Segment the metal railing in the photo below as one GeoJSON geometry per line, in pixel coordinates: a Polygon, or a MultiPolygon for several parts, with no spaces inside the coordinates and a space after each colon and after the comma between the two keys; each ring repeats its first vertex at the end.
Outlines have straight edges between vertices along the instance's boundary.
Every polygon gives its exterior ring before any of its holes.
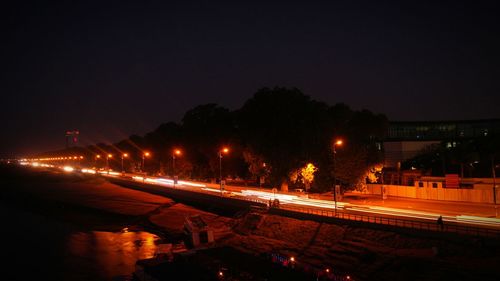
{"type": "Polygon", "coordinates": [[[500,239],[500,230],[498,229],[486,228],[460,225],[452,223],[446,223],[442,225],[439,225],[435,222],[428,222],[405,219],[385,217],[346,213],[337,211],[336,216],[334,211],[318,209],[298,207],[287,205],[281,205],[279,209],[295,212],[346,220],[368,223],[398,227],[429,231],[454,233],[478,236],[495,237],[500,239]]]}
{"type": "MultiPolygon", "coordinates": [[[[436,222],[430,222],[396,218],[357,214],[346,213],[337,210],[337,212],[329,210],[315,208],[297,207],[286,204],[281,204],[279,209],[294,212],[345,220],[368,223],[382,225],[428,231],[453,233],[469,235],[491,237],[500,238],[500,229],[459,225],[454,223],[446,223],[442,226],[437,224],[436,222]]],[[[182,188],[182,190],[191,192],[207,194],[223,198],[227,198],[261,204],[267,204],[266,200],[248,197],[233,197],[225,195],[221,196],[219,194],[194,188],[182,188]]],[[[153,183],[145,183],[151,185],[157,185],[153,183]]],[[[133,182],[140,183],[142,182],[130,181],[133,182]]]]}

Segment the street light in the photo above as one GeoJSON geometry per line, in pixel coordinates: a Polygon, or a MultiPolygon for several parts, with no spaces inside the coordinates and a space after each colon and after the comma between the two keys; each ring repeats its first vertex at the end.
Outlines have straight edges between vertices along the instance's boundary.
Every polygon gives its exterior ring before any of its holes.
{"type": "Polygon", "coordinates": [[[106,157],[106,169],[109,170],[109,159],[113,157],[113,155],[112,154],[108,154],[106,157]]]}
{"type": "Polygon", "coordinates": [[[95,167],[97,170],[97,163],[98,159],[102,158],[101,157],[101,155],[97,154],[95,157],[95,167]]]}
{"type": "Polygon", "coordinates": [[[148,152],[144,152],[142,156],[142,162],[141,171],[144,172],[145,170],[145,157],[149,157],[150,155],[150,153],[148,152]]]}
{"type": "Polygon", "coordinates": [[[496,187],[496,168],[494,156],[492,154],[491,158],[491,162],[493,181],[493,198],[495,211],[495,215],[497,218],[498,214],[497,204],[496,187]]]}
{"type": "Polygon", "coordinates": [[[335,172],[336,164],[336,146],[341,146],[343,143],[343,141],[339,139],[340,140],[336,140],[333,145],[333,179],[334,191],[333,189],[334,196],[334,200],[335,204],[334,213],[335,217],[337,214],[337,198],[336,193],[337,195],[336,180],[336,176],[335,172]]]}
{"type": "Polygon", "coordinates": [[[173,182],[173,186],[175,189],[175,185],[177,181],[177,177],[175,173],[175,163],[176,155],[179,156],[182,154],[181,150],[177,149],[174,149],[172,153],[172,172],[173,182]]]}
{"type": "Polygon", "coordinates": [[[230,151],[229,150],[227,147],[223,147],[219,152],[219,172],[220,190],[221,196],[223,196],[223,190],[222,173],[222,161],[223,153],[226,154],[230,151]]]}
{"type": "Polygon", "coordinates": [[[128,153],[123,153],[121,156],[121,162],[122,174],[124,171],[124,158],[127,158],[128,157],[128,153]]]}

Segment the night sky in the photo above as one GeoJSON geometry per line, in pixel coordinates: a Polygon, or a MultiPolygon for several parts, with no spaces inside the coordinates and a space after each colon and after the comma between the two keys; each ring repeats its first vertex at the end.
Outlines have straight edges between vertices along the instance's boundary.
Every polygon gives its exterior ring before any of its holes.
{"type": "Polygon", "coordinates": [[[133,134],[143,134],[168,121],[180,121],[185,111],[199,104],[217,103],[230,109],[237,109],[260,88],[277,86],[296,87],[314,99],[333,104],[344,101],[354,109],[365,108],[388,116],[390,120],[440,120],[500,118],[499,69],[500,55],[499,12],[492,3],[450,1],[445,4],[421,1],[401,3],[374,1],[310,1],[250,2],[230,1],[226,3],[214,1],[109,1],[56,4],[40,3],[45,1],[16,1],[20,3],[2,7],[1,104],[2,126],[0,144],[0,157],[11,157],[65,147],[65,130],[76,128],[82,132],[81,144],[116,141],[133,134]]]}

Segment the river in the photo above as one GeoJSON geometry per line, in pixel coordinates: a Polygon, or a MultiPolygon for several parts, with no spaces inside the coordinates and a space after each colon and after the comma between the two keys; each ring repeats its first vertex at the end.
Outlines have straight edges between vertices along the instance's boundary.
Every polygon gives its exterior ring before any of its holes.
{"type": "Polygon", "coordinates": [[[0,201],[0,217],[2,222],[1,237],[2,245],[0,250],[2,261],[2,280],[130,280],[136,260],[150,257],[154,254],[159,237],[151,233],[142,231],[132,232],[123,231],[119,232],[98,231],[87,226],[87,229],[83,229],[79,226],[70,225],[43,215],[38,214],[25,210],[20,207],[0,201]]]}

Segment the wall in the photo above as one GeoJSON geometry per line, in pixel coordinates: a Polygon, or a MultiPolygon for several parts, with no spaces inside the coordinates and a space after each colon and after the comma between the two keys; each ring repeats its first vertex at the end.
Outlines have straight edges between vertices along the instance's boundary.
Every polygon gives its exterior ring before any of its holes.
{"type": "MultiPolygon", "coordinates": [[[[422,187],[422,188],[411,186],[384,185],[388,196],[401,197],[420,199],[433,200],[456,201],[480,203],[494,203],[492,186],[488,189],[474,190],[476,189],[450,189],[442,188],[422,187]]],[[[382,185],[380,184],[368,184],[366,194],[381,195],[382,185]]],[[[500,203],[500,189],[497,185],[497,202],[500,203]]]]}

